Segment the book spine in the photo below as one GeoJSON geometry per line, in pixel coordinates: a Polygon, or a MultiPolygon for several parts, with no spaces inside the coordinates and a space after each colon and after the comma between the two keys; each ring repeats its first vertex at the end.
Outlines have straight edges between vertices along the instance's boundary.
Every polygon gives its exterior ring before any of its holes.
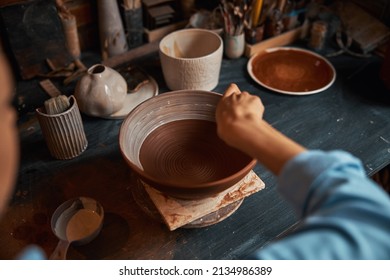
{"type": "Polygon", "coordinates": [[[125,24],[127,36],[128,45],[130,49],[133,48],[137,47],[143,44],[143,32],[144,34],[143,22],[142,7],[138,7],[140,8],[131,9],[127,9],[124,11],[125,19],[125,24]]]}

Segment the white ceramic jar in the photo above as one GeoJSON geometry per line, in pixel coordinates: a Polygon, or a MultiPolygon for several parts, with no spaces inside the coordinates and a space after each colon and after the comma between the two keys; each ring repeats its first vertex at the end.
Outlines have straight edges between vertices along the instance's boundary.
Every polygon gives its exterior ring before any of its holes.
{"type": "Polygon", "coordinates": [[[115,70],[101,64],[96,64],[89,68],[86,73],[79,81],[76,86],[75,95],[81,112],[85,113],[87,115],[99,117],[106,117],[120,110],[122,107],[127,94],[127,83],[121,74],[115,70]]]}
{"type": "Polygon", "coordinates": [[[244,54],[245,50],[245,37],[244,33],[239,34],[241,35],[233,35],[225,34],[224,45],[225,43],[225,54],[228,58],[233,59],[235,59],[240,57],[244,54]]]}

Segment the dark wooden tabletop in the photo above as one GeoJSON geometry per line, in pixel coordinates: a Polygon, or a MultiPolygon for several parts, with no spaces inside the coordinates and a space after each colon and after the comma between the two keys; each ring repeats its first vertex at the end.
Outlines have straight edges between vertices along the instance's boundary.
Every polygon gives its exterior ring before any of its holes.
{"type": "MultiPolygon", "coordinates": [[[[28,244],[36,244],[42,247],[48,255],[53,251],[58,241],[50,227],[50,219],[56,207],[66,200],[79,196],[88,196],[97,199],[103,206],[106,214],[102,231],[98,237],[87,245],[71,247],[68,253],[69,259],[237,259],[242,258],[288,231],[297,222],[291,207],[277,194],[275,177],[259,164],[253,169],[265,183],[265,189],[245,199],[239,208],[230,216],[217,224],[201,228],[181,228],[170,232],[165,225],[142,210],[133,198],[134,177],[121,156],[118,145],[118,134],[122,120],[108,120],[83,116],[83,121],[89,145],[83,154],[72,160],[56,160],[51,157],[42,136],[39,126],[34,118],[20,125],[21,162],[16,189],[9,209],[0,222],[0,259],[11,259],[28,244]]],[[[300,143],[311,149],[342,149],[350,152],[361,159],[369,176],[390,163],[390,92],[386,91],[378,76],[381,61],[378,57],[359,58],[343,55],[330,59],[337,71],[336,81],[330,88],[318,94],[303,96],[291,96],[272,92],[258,85],[251,79],[246,70],[247,58],[223,61],[219,84],[214,91],[222,93],[229,83],[234,82],[242,89],[260,96],[266,108],[265,119],[273,126],[300,143]]],[[[167,91],[162,75],[157,54],[135,62],[157,80],[161,93],[167,91]]]]}

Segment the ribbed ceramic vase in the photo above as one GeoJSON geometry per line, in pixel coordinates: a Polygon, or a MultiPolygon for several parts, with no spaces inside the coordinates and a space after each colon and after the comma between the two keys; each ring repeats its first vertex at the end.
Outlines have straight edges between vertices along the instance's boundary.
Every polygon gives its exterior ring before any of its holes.
{"type": "Polygon", "coordinates": [[[102,117],[106,117],[118,111],[123,107],[123,103],[127,94],[127,85],[126,81],[120,73],[109,67],[99,64],[97,64],[90,67],[87,72],[78,82],[75,89],[75,96],[79,105],[81,112],[91,116],[102,117]]]}
{"type": "Polygon", "coordinates": [[[71,159],[79,155],[86,150],[88,144],[78,106],[74,96],[69,96],[70,108],[62,113],[51,115],[46,113],[44,107],[36,109],[37,117],[45,140],[51,155],[55,158],[60,159],[71,159]]]}
{"type": "Polygon", "coordinates": [[[116,0],[97,0],[98,15],[99,25],[99,32],[103,59],[113,56],[121,54],[128,50],[128,46],[120,13],[118,5],[116,0]]]}

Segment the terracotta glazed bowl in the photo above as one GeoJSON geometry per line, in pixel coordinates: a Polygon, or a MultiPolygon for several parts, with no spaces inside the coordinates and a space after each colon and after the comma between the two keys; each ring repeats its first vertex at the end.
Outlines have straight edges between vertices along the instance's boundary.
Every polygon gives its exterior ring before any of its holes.
{"type": "Polygon", "coordinates": [[[183,199],[198,199],[213,196],[232,186],[243,178],[255,165],[256,161],[240,151],[228,146],[216,134],[215,112],[216,106],[221,97],[218,93],[196,90],[182,90],[165,93],[152,98],[138,105],[126,118],[122,124],[119,135],[119,142],[121,153],[132,170],[137,174],[140,179],[152,187],[170,196],[183,199]]]}

